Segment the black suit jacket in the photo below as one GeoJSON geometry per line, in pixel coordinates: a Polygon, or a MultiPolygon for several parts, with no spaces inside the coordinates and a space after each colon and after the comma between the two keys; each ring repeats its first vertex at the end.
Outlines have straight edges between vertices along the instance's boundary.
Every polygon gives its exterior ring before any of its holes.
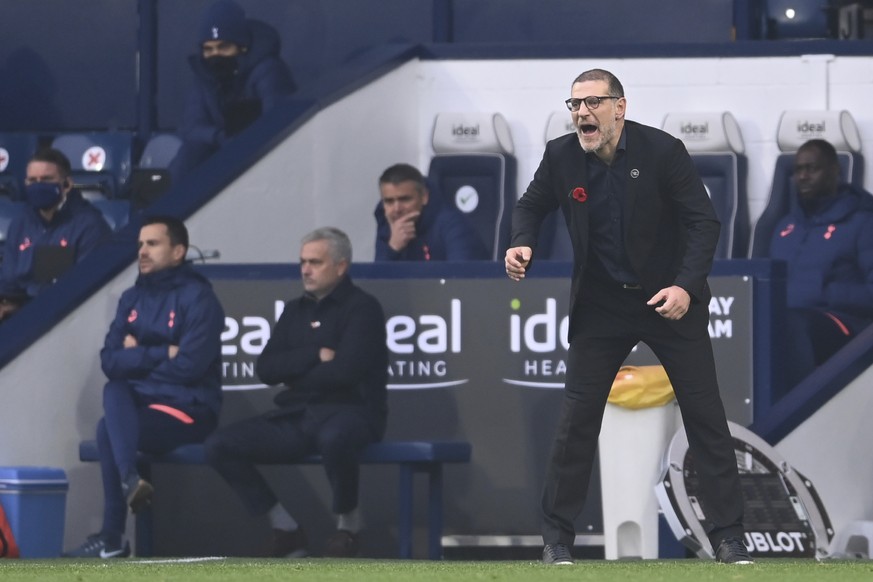
{"type": "MultiPolygon", "coordinates": [[[[720,229],[712,204],[682,142],[661,130],[625,120],[627,167],[629,172],[624,210],[624,246],[631,265],[643,289],[650,296],[666,286],[679,285],[691,295],[692,303],[689,311],[681,320],[669,322],[683,335],[697,335],[708,320],[708,305],[711,295],[706,279],[710,271],[720,229]]],[[[535,259],[538,232],[543,219],[550,212],[560,208],[563,213],[574,249],[574,267],[571,291],[570,338],[574,335],[579,290],[585,281],[589,228],[589,205],[573,198],[573,191],[581,187],[590,196],[586,156],[575,132],[550,141],[534,177],[513,212],[511,246],[530,246],[535,259]]]]}

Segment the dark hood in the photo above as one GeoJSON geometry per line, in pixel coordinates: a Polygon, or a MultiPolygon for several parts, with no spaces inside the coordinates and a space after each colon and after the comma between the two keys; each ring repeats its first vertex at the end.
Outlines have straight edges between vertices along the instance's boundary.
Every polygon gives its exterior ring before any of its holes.
{"type": "MultiPolygon", "coordinates": [[[[249,28],[251,41],[247,51],[239,57],[240,66],[238,76],[243,81],[257,64],[270,57],[278,57],[281,47],[281,40],[276,29],[267,23],[257,20],[250,19],[246,21],[249,28]]],[[[212,81],[213,79],[206,69],[199,51],[189,56],[189,64],[196,75],[205,81],[212,81]]]]}

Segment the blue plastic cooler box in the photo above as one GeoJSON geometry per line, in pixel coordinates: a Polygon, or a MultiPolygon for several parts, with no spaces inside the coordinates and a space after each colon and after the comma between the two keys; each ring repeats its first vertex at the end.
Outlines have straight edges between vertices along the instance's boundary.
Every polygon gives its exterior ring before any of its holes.
{"type": "Polygon", "coordinates": [[[60,468],[24,466],[16,467],[0,467],[0,500],[18,546],[21,558],[49,558],[61,556],[64,530],[66,493],[68,489],[68,482],[64,471],[60,468]]]}

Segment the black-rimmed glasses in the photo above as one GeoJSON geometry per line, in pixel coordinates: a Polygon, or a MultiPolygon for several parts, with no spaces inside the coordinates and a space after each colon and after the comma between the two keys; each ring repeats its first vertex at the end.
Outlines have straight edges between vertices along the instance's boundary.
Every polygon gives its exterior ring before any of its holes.
{"type": "Polygon", "coordinates": [[[579,110],[583,102],[584,102],[588,110],[594,110],[598,108],[603,100],[610,99],[620,99],[620,97],[612,96],[588,96],[583,98],[570,98],[565,101],[566,106],[570,111],[575,112],[579,110]]]}

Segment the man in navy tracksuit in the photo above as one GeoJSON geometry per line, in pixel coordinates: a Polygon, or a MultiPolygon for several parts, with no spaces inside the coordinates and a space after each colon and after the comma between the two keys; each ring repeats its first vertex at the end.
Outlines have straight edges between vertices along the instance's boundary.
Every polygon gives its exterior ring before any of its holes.
{"type": "Polygon", "coordinates": [[[377,223],[375,261],[436,261],[489,260],[488,252],[480,238],[462,213],[452,206],[440,203],[431,198],[424,177],[416,168],[407,164],[395,164],[385,170],[379,180],[381,199],[374,213],[377,223]]]}
{"type": "Polygon", "coordinates": [[[831,356],[873,321],[873,195],[847,184],[840,184],[840,167],[835,148],[827,141],[816,139],[804,143],[798,151],[795,160],[794,178],[797,189],[797,199],[790,213],[779,222],[773,234],[770,249],[770,257],[787,261],[787,303],[789,310],[789,324],[784,333],[789,349],[787,388],[791,388],[831,356]]]}
{"type": "Polygon", "coordinates": [[[294,92],[296,87],[289,69],[279,56],[280,40],[275,29],[263,22],[247,19],[242,8],[231,0],[220,0],[207,7],[202,16],[198,31],[198,53],[188,58],[194,74],[194,87],[188,97],[179,133],[184,142],[170,168],[171,177],[175,180],[211,156],[232,137],[238,134],[264,112],[273,108],[280,99],[294,92]]]}
{"type": "Polygon", "coordinates": [[[146,219],[139,236],[139,275],[134,286],[123,293],[101,352],[102,369],[108,378],[103,394],[104,417],[98,422],[97,433],[104,493],[103,528],[66,556],[72,557],[122,557],[130,555],[130,545],[122,539],[128,505],[135,514],[149,503],[153,486],[137,474],[136,452],[162,453],[187,443],[202,442],[217,425],[221,403],[221,333],[225,324],[223,310],[209,282],[185,261],[188,245],[188,233],[183,223],[176,218],[159,216],[146,219]]]}
{"type": "Polygon", "coordinates": [[[34,274],[34,255],[37,247],[56,247],[70,249],[73,261],[79,261],[109,235],[111,231],[102,214],[81,196],[72,186],[70,161],[59,150],[45,149],[36,153],[30,160],[27,167],[25,195],[27,204],[23,212],[11,221],[3,250],[2,271],[2,280],[5,285],[21,289],[32,298],[51,281],[39,281],[34,274]]]}

